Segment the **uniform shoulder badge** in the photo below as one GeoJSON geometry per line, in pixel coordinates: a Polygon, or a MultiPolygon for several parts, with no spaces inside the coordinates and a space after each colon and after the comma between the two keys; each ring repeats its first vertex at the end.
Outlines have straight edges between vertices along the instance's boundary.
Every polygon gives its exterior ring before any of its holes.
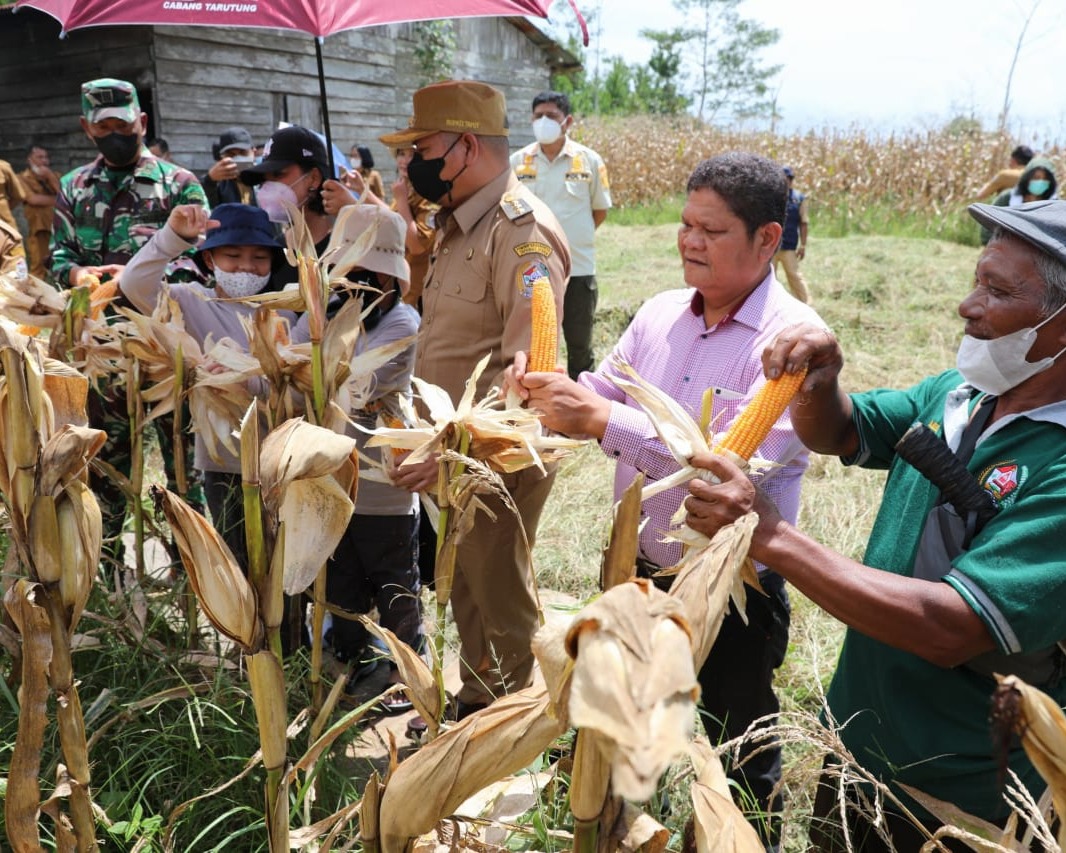
{"type": "Polygon", "coordinates": [[[1017,496],[1017,492],[1024,484],[1028,477],[1028,468],[1012,460],[999,462],[984,468],[979,477],[980,483],[998,507],[1005,508],[1013,504],[1017,496]]]}
{"type": "Polygon", "coordinates": [[[510,221],[514,221],[532,212],[534,210],[527,200],[513,193],[505,193],[501,198],[500,205],[504,213],[510,221]]]}

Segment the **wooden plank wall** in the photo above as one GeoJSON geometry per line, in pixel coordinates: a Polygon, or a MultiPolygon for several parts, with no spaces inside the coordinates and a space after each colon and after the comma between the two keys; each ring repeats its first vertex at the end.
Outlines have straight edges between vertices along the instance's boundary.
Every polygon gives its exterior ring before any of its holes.
{"type": "MultiPolygon", "coordinates": [[[[35,10],[23,10],[14,16],[0,12],[0,47],[6,59],[0,71],[0,100],[6,120],[0,130],[0,155],[22,168],[25,147],[33,138],[50,149],[54,167],[61,171],[88,161],[95,153],[78,126],[80,83],[93,77],[110,76],[131,80],[145,93],[144,106],[152,110],[152,131],[168,140],[174,160],[201,175],[211,164],[211,147],[223,129],[237,124],[248,129],[256,140],[265,140],[280,119],[321,129],[319,88],[313,40],[304,34],[273,30],[190,27],[111,27],[77,31],[60,41],[58,23],[35,10]]],[[[322,47],[333,142],[346,154],[353,144],[369,145],[387,181],[394,173],[392,158],[377,136],[408,124],[412,92],[424,83],[415,55],[415,25],[401,24],[337,33],[326,38],[322,47]]],[[[531,140],[529,105],[534,94],[548,85],[549,73],[545,53],[504,18],[457,19],[454,76],[482,80],[503,89],[508,99],[513,144],[517,147],[531,140]]]]}

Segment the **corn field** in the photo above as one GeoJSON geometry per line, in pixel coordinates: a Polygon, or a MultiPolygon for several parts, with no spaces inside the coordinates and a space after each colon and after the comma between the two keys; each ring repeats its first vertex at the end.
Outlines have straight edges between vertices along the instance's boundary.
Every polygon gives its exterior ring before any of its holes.
{"type": "Polygon", "coordinates": [[[608,165],[613,203],[622,206],[647,205],[682,193],[689,174],[700,160],[729,150],[745,150],[763,155],[796,170],[795,187],[810,195],[812,210],[829,209],[849,218],[868,208],[885,208],[896,216],[939,217],[954,208],[961,208],[988,177],[1007,165],[1009,153],[1021,140],[1048,157],[1061,169],[1066,160],[1066,153],[1055,147],[1042,150],[1040,140],[1022,140],[991,134],[953,134],[943,131],[907,131],[879,137],[862,129],[812,131],[802,135],[783,136],[770,133],[717,129],[686,119],[639,116],[622,118],[595,117],[582,120],[572,135],[599,153],[608,165]]]}

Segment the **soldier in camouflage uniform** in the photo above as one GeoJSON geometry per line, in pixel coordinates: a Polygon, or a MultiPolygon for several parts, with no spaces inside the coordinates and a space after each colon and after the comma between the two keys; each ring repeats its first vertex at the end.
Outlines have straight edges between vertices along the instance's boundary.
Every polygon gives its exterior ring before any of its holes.
{"type": "MultiPolygon", "coordinates": [[[[172,208],[181,204],[207,204],[203,190],[192,172],[155,158],[144,145],[147,117],[140,109],[136,91],[128,81],[101,78],[81,85],[82,128],[101,153],[95,160],[62,176],[53,224],[51,271],[54,281],[62,288],[77,286],[89,273],[103,279],[120,278],[124,264],[164,225],[172,208]]],[[[127,477],[131,471],[131,452],[125,389],[111,382],[90,396],[90,423],[107,432],[109,438],[99,456],[127,477]]],[[[106,555],[122,560],[121,534],[128,502],[118,486],[106,477],[94,476],[92,482],[103,511],[106,555]]],[[[170,490],[176,490],[173,467],[173,420],[168,416],[155,421],[170,490]]],[[[203,506],[202,476],[193,467],[192,440],[186,442],[187,499],[194,505],[203,506]]],[[[182,257],[167,272],[177,281],[199,277],[191,258],[182,257]]]]}

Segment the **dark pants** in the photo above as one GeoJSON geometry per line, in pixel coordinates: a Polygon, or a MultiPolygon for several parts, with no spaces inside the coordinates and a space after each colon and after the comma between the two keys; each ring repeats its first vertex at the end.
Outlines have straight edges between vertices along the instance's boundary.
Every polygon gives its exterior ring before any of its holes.
{"type": "MultiPolygon", "coordinates": [[[[780,706],[773,689],[774,672],[782,663],[787,649],[790,620],[790,609],[784,579],[770,572],[760,577],[766,596],[748,588],[746,606],[747,626],[731,605],[705,663],[698,674],[704,725],[711,743],[717,743],[741,737],[755,720],[768,717],[759,727],[775,725],[780,706]]],[[[727,768],[727,776],[740,787],[733,794],[767,848],[779,844],[783,798],[773,790],[781,778],[781,749],[775,738],[770,746],[757,737],[744,743],[739,752],[739,761],[727,768]]]]}
{"type": "MultiPolygon", "coordinates": [[[[352,613],[366,613],[376,604],[380,624],[417,651],[422,649],[423,635],[418,558],[418,513],[399,516],[382,516],[354,515],[327,568],[327,601],[333,606],[352,613]]],[[[358,660],[367,643],[367,633],[359,622],[337,616],[333,618],[332,643],[340,655],[352,660],[358,660]]]]}
{"type": "Polygon", "coordinates": [[[206,502],[209,509],[213,525],[233,554],[239,566],[247,573],[248,567],[247,548],[245,535],[242,479],[241,474],[207,471],[204,476],[206,502]]]}
{"type": "MultiPolygon", "coordinates": [[[[89,425],[108,434],[105,443],[98,456],[125,477],[129,478],[132,468],[132,449],[125,386],[103,385],[90,389],[87,406],[89,425]]],[[[104,556],[119,564],[125,559],[122,537],[129,502],[125,493],[110,477],[90,472],[90,486],[97,495],[102,515],[104,556]]],[[[195,509],[202,511],[204,500],[201,474],[194,466],[193,439],[190,416],[186,405],[183,422],[185,426],[184,447],[186,483],[185,499],[195,509]]],[[[167,414],[145,425],[145,438],[149,429],[155,429],[165,470],[168,490],[177,493],[174,465],[173,414],[167,414]]]]}
{"type": "MultiPolygon", "coordinates": [[[[244,515],[242,479],[241,474],[208,471],[203,474],[206,500],[213,524],[242,570],[246,576],[249,568],[244,515]]],[[[283,611],[281,631],[282,651],[286,657],[302,645],[308,645],[310,639],[304,616],[304,599],[302,595],[291,596],[285,595],[283,599],[283,611]]]]}
{"type": "Polygon", "coordinates": [[[591,371],[595,366],[594,355],[592,347],[592,332],[598,298],[597,284],[594,276],[571,276],[566,289],[564,299],[563,330],[567,351],[568,375],[575,380],[582,371],[591,371]]]}

